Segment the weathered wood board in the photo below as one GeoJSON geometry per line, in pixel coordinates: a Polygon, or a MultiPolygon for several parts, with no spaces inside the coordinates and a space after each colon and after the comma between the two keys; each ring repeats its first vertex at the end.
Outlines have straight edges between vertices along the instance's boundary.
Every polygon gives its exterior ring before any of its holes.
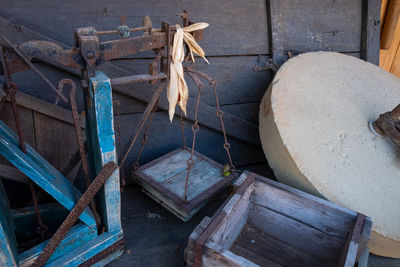
{"type": "Polygon", "coordinates": [[[74,127],[73,125],[63,122],[39,113],[34,111],[35,132],[37,148],[36,149],[37,152],[42,155],[46,155],[46,159],[57,169],[60,170],[66,164],[66,160],[71,156],[70,155],[78,149],[74,127]]]}
{"type": "Polygon", "coordinates": [[[13,232],[14,225],[11,214],[9,202],[1,179],[0,180],[0,249],[1,247],[0,254],[3,257],[0,257],[0,265],[9,267],[10,266],[17,266],[15,261],[11,260],[17,256],[17,247],[15,235],[14,230],[13,232]]]}
{"type": "Polygon", "coordinates": [[[344,0],[330,1],[308,0],[276,1],[272,0],[271,13],[277,20],[273,22],[282,31],[273,33],[281,38],[283,49],[305,52],[310,51],[327,50],[347,52],[355,52],[360,51],[361,46],[360,38],[362,22],[361,15],[362,5],[362,1],[352,1],[344,0]]]}
{"type": "MultiPolygon", "coordinates": [[[[41,154],[50,164],[60,170],[69,158],[72,152],[77,150],[76,139],[72,124],[72,116],[70,111],[26,94],[18,92],[16,98],[25,141],[41,154]],[[65,147],[65,143],[71,144],[65,147]]],[[[6,190],[10,199],[11,206],[14,208],[20,207],[30,201],[30,195],[28,187],[25,185],[11,181],[5,180],[6,190]]],[[[0,120],[4,122],[16,133],[16,128],[11,104],[7,100],[0,116],[0,120]]],[[[8,172],[3,174],[5,175],[14,173],[19,175],[13,180],[25,181],[27,177],[20,172],[5,159],[1,156],[0,161],[4,166],[8,172]]],[[[84,124],[84,120],[82,120],[82,127],[84,124]]]]}

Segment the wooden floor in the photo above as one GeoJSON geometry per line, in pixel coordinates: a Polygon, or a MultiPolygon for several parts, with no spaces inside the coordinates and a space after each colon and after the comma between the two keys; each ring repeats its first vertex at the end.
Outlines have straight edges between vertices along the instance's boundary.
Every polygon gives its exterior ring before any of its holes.
{"type": "MultiPolygon", "coordinates": [[[[126,244],[125,245],[125,253],[117,260],[107,265],[114,267],[130,266],[175,267],[184,266],[183,252],[187,244],[187,238],[192,231],[204,216],[211,216],[222,203],[224,200],[223,193],[220,194],[220,198],[211,200],[207,205],[188,222],[183,222],[154,201],[141,192],[139,187],[135,185],[126,187],[122,193],[122,222],[126,244]]],[[[382,266],[400,267],[400,259],[391,259],[370,255],[368,267],[382,266]]]]}
{"type": "Polygon", "coordinates": [[[113,267],[122,266],[150,266],[155,267],[160,266],[184,266],[183,252],[187,244],[188,237],[197,224],[201,221],[204,216],[211,216],[223,202],[225,198],[215,199],[211,200],[206,206],[186,223],[173,215],[142,192],[138,186],[130,186],[125,188],[122,194],[122,225],[124,230],[125,244],[125,252],[120,258],[108,265],[113,267]]]}

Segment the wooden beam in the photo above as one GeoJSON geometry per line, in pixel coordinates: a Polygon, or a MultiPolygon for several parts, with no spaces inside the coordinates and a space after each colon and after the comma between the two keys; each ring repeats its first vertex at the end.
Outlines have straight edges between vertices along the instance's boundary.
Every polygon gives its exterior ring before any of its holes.
{"type": "MultiPolygon", "coordinates": [[[[71,111],[67,109],[61,107],[40,99],[24,93],[18,91],[16,95],[16,101],[18,105],[26,108],[43,114],[50,117],[66,122],[73,125],[73,120],[71,111]]],[[[0,98],[6,97],[6,98],[6,101],[11,102],[10,96],[7,97],[2,89],[0,92],[0,98]]],[[[86,127],[85,126],[85,120],[84,116],[80,116],[80,123],[82,128],[86,127]]]]}
{"type": "MultiPolygon", "coordinates": [[[[240,118],[227,112],[224,112],[224,119],[227,135],[249,144],[260,146],[258,130],[258,126],[240,118]]],[[[30,30],[23,26],[14,24],[0,16],[0,31],[14,43],[20,43],[24,41],[35,40],[44,40],[56,42],[66,49],[68,46],[34,31],[30,30]]],[[[216,115],[216,108],[201,102],[199,108],[198,120],[200,124],[214,130],[221,132],[221,127],[216,115]]],[[[129,89],[118,86],[114,86],[113,91],[126,95],[147,103],[152,98],[152,92],[139,90],[129,89]]],[[[101,69],[108,74],[111,73],[119,75],[124,75],[131,74],[127,70],[116,66],[108,62],[106,62],[101,69]]],[[[55,64],[55,66],[75,75],[81,76],[80,75],[79,71],[71,69],[55,64]]],[[[160,99],[159,107],[163,110],[168,110],[168,102],[164,99],[160,99]]],[[[189,97],[188,106],[195,107],[195,100],[193,97],[189,97]]],[[[194,119],[194,112],[189,110],[187,119],[193,121],[194,119]]],[[[179,115],[179,110],[178,108],[174,114],[179,115]]],[[[53,65],[53,62],[46,62],[49,63],[53,65]]]]}
{"type": "Polygon", "coordinates": [[[379,65],[379,59],[380,37],[380,28],[381,6],[381,0],[362,0],[362,28],[361,57],[365,60],[376,65],[379,65]]]}

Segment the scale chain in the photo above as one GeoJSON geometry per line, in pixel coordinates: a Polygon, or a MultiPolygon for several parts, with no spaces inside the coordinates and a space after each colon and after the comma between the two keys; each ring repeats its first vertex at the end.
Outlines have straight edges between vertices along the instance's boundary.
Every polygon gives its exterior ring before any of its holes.
{"type": "Polygon", "coordinates": [[[198,117],[198,112],[200,101],[201,93],[204,86],[200,79],[199,79],[197,75],[196,76],[192,76],[192,74],[188,74],[195,80],[195,82],[198,88],[198,93],[196,99],[196,101],[194,123],[192,127],[193,137],[191,152],[190,158],[187,162],[187,173],[185,181],[185,185],[184,200],[187,201],[188,179],[189,181],[190,171],[194,164],[193,158],[196,139],[196,135],[199,130],[198,120],[197,115],[198,117]]]}
{"type": "Polygon", "coordinates": [[[144,134],[140,150],[139,151],[139,152],[133,167],[136,172],[139,167],[139,162],[143,151],[145,146],[148,142],[149,141],[148,136],[150,128],[152,121],[153,116],[158,107],[158,104],[159,98],[158,98],[152,110],[148,121],[147,124],[146,130],[144,134]]]}
{"type": "Polygon", "coordinates": [[[224,138],[224,142],[223,146],[226,152],[229,162],[231,172],[235,170],[235,166],[233,164],[232,158],[230,154],[230,144],[227,139],[227,136],[225,126],[223,120],[223,112],[220,108],[219,100],[217,92],[217,84],[216,80],[210,77],[205,73],[201,71],[194,69],[190,67],[186,67],[185,70],[192,78],[195,82],[196,85],[199,86],[198,83],[194,77],[196,77],[198,75],[205,79],[209,82],[211,87],[213,88],[216,104],[216,108],[217,110],[216,115],[217,117],[220,121],[224,138]],[[190,75],[191,74],[196,74],[196,76],[190,75]]]}
{"type": "MultiPolygon", "coordinates": [[[[119,155],[119,161],[121,160],[122,156],[122,150],[121,131],[120,112],[120,100],[114,100],[113,103],[115,105],[116,113],[117,131],[117,140],[119,155]]],[[[124,187],[125,187],[126,184],[125,175],[124,169],[122,164],[120,167],[121,182],[121,186],[124,187]]]]}

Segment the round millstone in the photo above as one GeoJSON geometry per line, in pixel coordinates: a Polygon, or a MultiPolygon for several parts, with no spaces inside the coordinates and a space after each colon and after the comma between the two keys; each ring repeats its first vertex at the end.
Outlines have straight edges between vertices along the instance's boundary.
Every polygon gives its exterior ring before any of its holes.
{"type": "Polygon", "coordinates": [[[259,120],[261,141],[268,161],[279,181],[302,190],[325,198],[340,205],[362,213],[372,218],[373,225],[369,247],[374,254],[390,257],[400,258],[400,150],[387,138],[383,138],[369,129],[369,121],[377,119],[379,115],[392,109],[400,103],[400,79],[376,66],[351,56],[329,52],[314,52],[300,55],[289,60],[279,70],[264,96],[260,106],[259,120]]]}

